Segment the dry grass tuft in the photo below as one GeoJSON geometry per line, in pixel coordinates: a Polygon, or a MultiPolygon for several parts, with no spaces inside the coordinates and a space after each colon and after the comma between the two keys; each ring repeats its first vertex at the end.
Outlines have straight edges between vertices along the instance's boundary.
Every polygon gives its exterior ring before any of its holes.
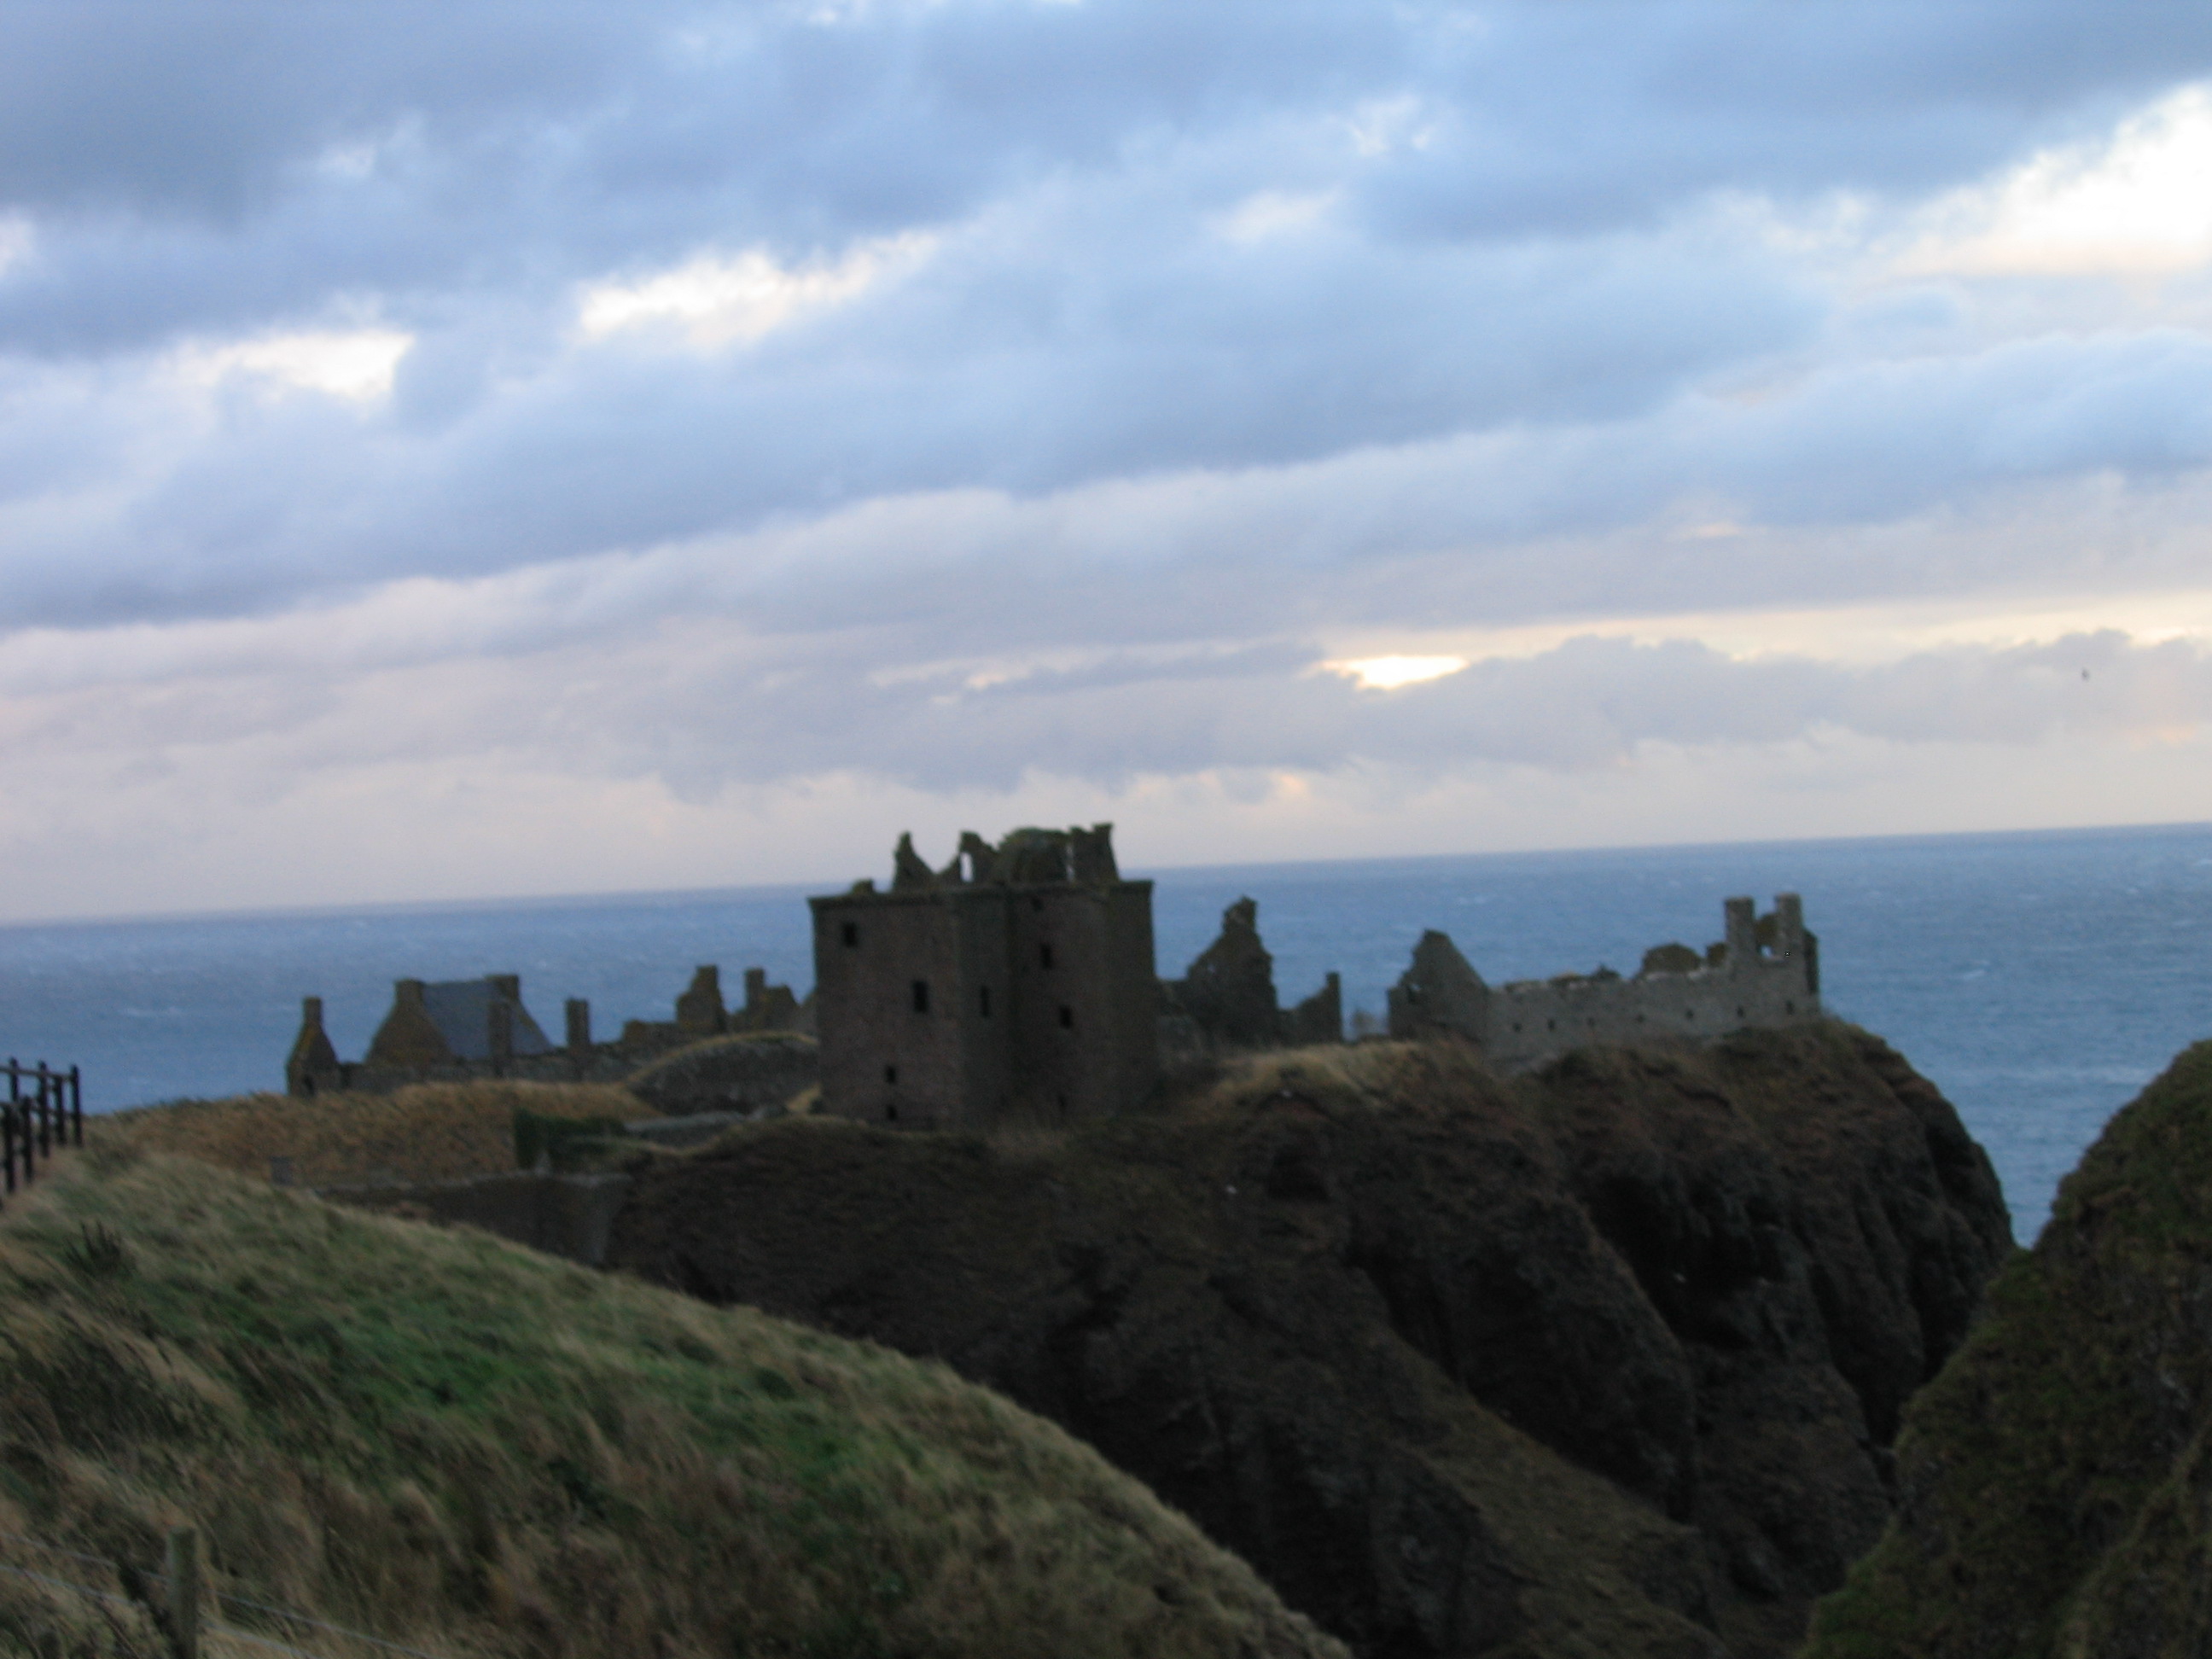
{"type": "MultiPolygon", "coordinates": [[[[944,1369],[562,1264],[468,1230],[448,1232],[338,1209],[195,1163],[147,1156],[116,1135],[65,1164],[0,1217],[0,1531],[150,1568],[170,1526],[198,1528],[218,1586],[454,1659],[595,1659],[610,1655],[1119,1659],[1341,1659],[1343,1649],[1285,1611],[1251,1572],[1075,1440],[944,1369]]],[[[90,1659],[147,1651],[67,1595],[11,1578],[0,1599],[0,1650],[90,1659]]]]}
{"type": "Polygon", "coordinates": [[[1223,1060],[1220,1076],[1188,1109],[1203,1116],[1239,1115],[1267,1101],[1289,1097],[1308,1101],[1325,1109],[1406,1109],[1423,1103],[1458,1099],[1471,1085],[1486,1092],[1504,1086],[1473,1048],[1461,1043],[1388,1041],[1266,1051],[1231,1056],[1223,1060]]]}
{"type": "Polygon", "coordinates": [[[342,1092],[305,1098],[270,1093],[145,1107],[88,1121],[88,1135],[268,1179],[274,1157],[290,1159],[295,1182],[306,1187],[364,1182],[457,1179],[512,1170],[516,1167],[512,1125],[518,1108],[554,1116],[641,1119],[653,1111],[618,1085],[482,1080],[413,1085],[388,1095],[342,1092]]]}

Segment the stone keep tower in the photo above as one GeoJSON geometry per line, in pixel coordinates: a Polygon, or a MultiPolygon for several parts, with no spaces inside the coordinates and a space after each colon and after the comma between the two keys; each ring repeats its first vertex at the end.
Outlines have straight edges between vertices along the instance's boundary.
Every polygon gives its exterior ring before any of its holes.
{"type": "Polygon", "coordinates": [[[811,898],[823,1110],[856,1120],[926,1128],[979,1123],[1019,1115],[1056,1121],[1110,1115],[1145,1098],[1158,1081],[1158,1009],[1149,881],[1122,881],[1112,854],[1110,824],[1085,829],[1016,830],[994,848],[969,831],[950,866],[933,872],[902,836],[888,892],[865,880],[847,893],[811,898]]]}

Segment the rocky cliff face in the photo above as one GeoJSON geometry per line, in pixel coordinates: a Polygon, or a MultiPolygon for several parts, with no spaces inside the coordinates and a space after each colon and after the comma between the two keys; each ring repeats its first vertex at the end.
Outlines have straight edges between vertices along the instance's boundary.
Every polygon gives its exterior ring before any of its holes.
{"type": "Polygon", "coordinates": [[[1990,1167],[1941,1097],[1878,1040],[1842,1026],[1751,1033],[1708,1048],[1577,1054],[1532,1078],[1496,1079],[1466,1049],[1393,1044],[1304,1051],[1253,1062],[1200,1099],[1071,1136],[923,1137],[796,1120],[747,1129],[702,1156],[644,1174],[615,1229],[612,1262],[716,1302],[739,1302],[945,1361],[1073,1430],[1249,1559],[1291,1603],[1370,1656],[1771,1656],[1798,1638],[1807,1607],[1879,1534],[1889,1513],[1887,1448],[1906,1398],[1959,1343],[2010,1233],[1990,1167]]]}
{"type": "Polygon", "coordinates": [[[2196,1045],[2113,1120],[2060,1191],[2051,1221],[2033,1250],[2014,1257],[1990,1289],[1988,1316],[1942,1377],[1913,1401],[1899,1447],[1899,1514],[1877,1550],[1853,1571],[1848,1589],[1821,1606],[1809,1655],[1960,1659],[2154,1659],[2212,1651],[2212,1042],[2196,1045]]]}

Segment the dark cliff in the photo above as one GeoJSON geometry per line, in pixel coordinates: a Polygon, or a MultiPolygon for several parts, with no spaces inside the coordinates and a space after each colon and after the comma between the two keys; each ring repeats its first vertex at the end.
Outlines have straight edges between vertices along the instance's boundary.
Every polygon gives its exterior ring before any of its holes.
{"type": "Polygon", "coordinates": [[[1703,1050],[1590,1051],[1520,1079],[1494,1078],[1464,1048],[1391,1044],[1304,1051],[1251,1062],[1200,1100],[1066,1137],[916,1136],[799,1120],[749,1128],[698,1157],[642,1174],[612,1240],[613,1263],[715,1302],[739,1302],[945,1362],[1069,1427],[1248,1558],[1289,1601],[1370,1656],[1772,1656],[1798,1639],[1807,1608],[1879,1534],[1889,1512],[1886,1449],[1905,1400],[1960,1342],[2010,1232],[1990,1167],[1940,1096],[1879,1041],[1846,1027],[1749,1033],[1703,1050]]]}
{"type": "Polygon", "coordinates": [[[1899,1511],[1878,1549],[1853,1571],[1848,1589],[1821,1606],[1810,1654],[1917,1658],[2157,1659],[2212,1650],[2212,1042],[2192,1047],[2112,1121],[2060,1189],[2051,1221],[2033,1251],[2016,1255],[1990,1288],[1987,1316],[1942,1376],[1912,1403],[1899,1449],[1899,1511]]]}

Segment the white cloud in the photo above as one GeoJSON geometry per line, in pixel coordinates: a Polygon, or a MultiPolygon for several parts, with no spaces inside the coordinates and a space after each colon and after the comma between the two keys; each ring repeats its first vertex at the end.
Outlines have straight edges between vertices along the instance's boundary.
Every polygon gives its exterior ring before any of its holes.
{"type": "Polygon", "coordinates": [[[416,341],[410,333],[390,329],[361,329],[274,333],[223,343],[197,343],[180,349],[171,359],[172,372],[186,382],[211,386],[235,380],[258,383],[272,391],[313,391],[356,403],[371,403],[389,396],[399,362],[416,341]]]}
{"type": "Polygon", "coordinates": [[[1403,93],[1364,102],[1344,118],[1343,125],[1356,155],[1365,159],[1382,157],[1399,149],[1426,150],[1436,139],[1438,125],[1425,100],[1415,93],[1403,93]]]}
{"type": "Polygon", "coordinates": [[[1963,191],[1934,204],[1920,216],[1929,228],[1897,264],[1901,273],[2170,275],[2212,263],[2212,87],[2202,82],[2181,89],[2123,123],[2109,138],[2041,151],[1992,183],[1963,191]]]}
{"type": "Polygon", "coordinates": [[[1249,244],[1305,230],[1321,222],[1340,198],[1337,191],[1302,193],[1262,191],[1248,197],[1213,221],[1217,234],[1233,243],[1249,244]]]}
{"type": "Polygon", "coordinates": [[[933,234],[909,232],[860,244],[836,259],[819,258],[786,265],[757,247],[727,256],[701,254],[672,270],[629,282],[605,282],[586,288],[578,300],[578,325],[588,339],[651,325],[675,325],[696,345],[712,348],[736,343],[750,343],[800,318],[850,304],[881,284],[896,280],[924,264],[939,244],[933,234]]]}
{"type": "Polygon", "coordinates": [[[0,278],[4,278],[11,268],[28,256],[35,245],[36,238],[33,223],[27,216],[0,213],[0,278]]]}

